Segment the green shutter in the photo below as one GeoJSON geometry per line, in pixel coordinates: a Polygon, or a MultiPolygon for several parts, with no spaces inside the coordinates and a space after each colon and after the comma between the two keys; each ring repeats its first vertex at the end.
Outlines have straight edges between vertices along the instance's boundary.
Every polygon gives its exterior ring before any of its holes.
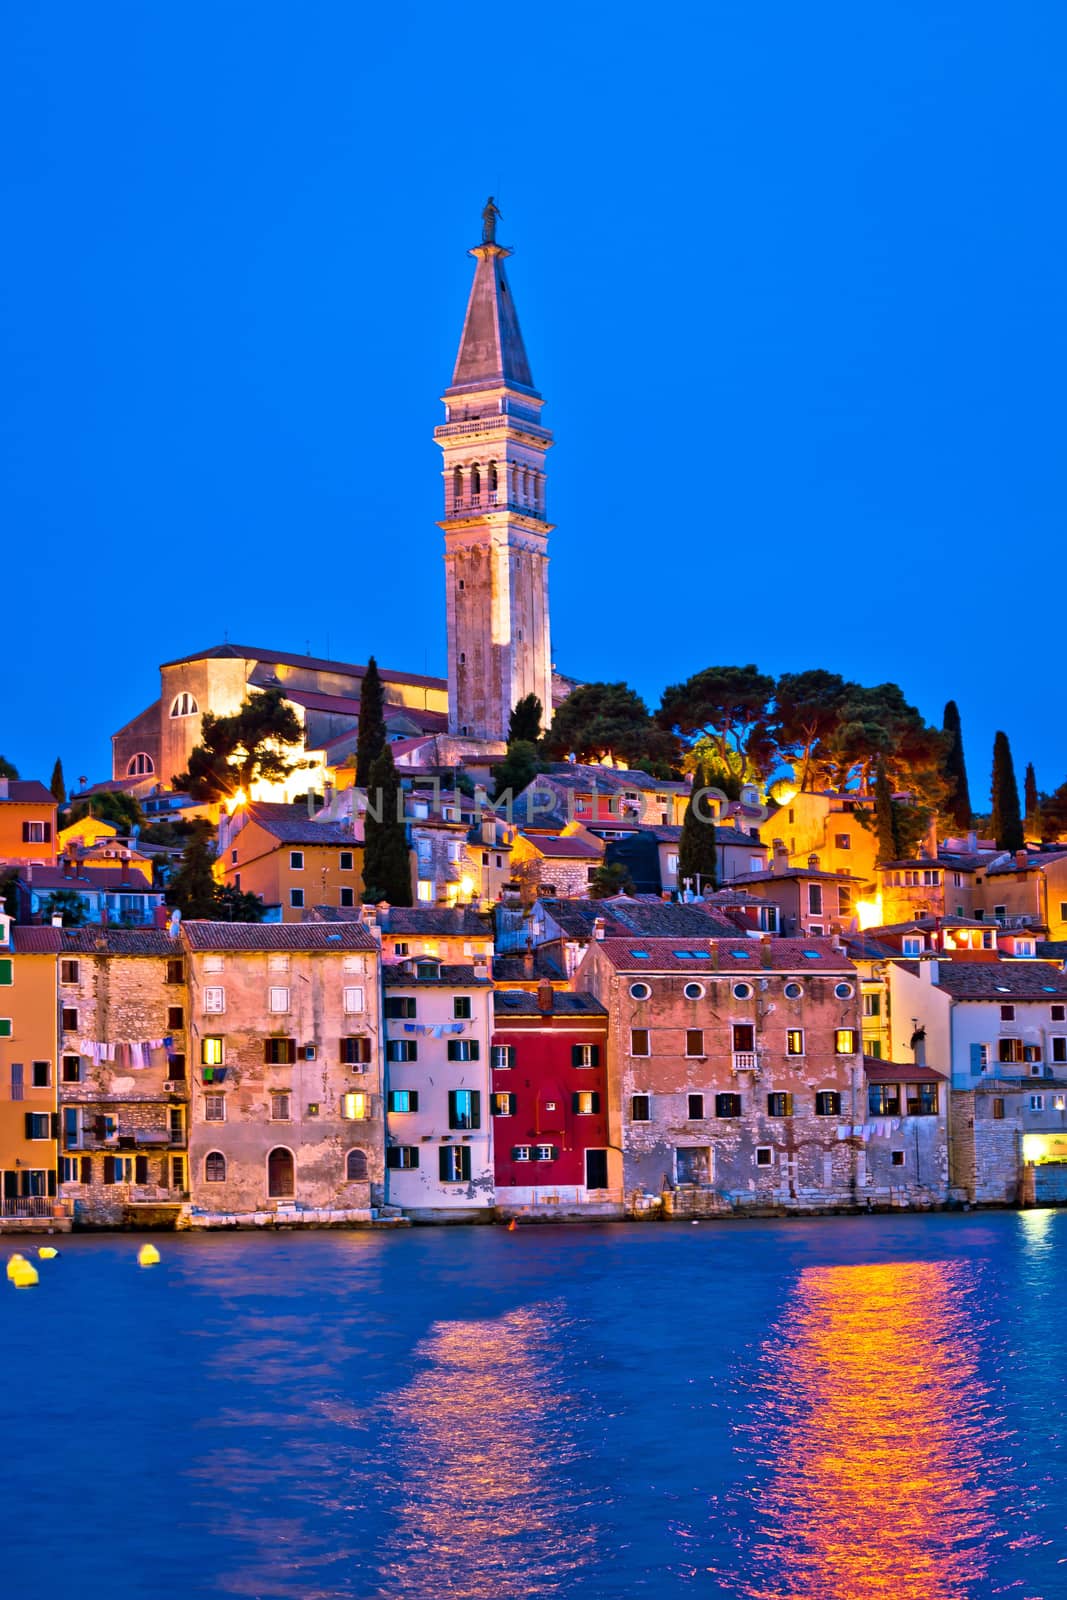
{"type": "Polygon", "coordinates": [[[11,958],[2,958],[0,961],[0,985],[5,986],[10,986],[13,982],[13,964],[11,958]]]}

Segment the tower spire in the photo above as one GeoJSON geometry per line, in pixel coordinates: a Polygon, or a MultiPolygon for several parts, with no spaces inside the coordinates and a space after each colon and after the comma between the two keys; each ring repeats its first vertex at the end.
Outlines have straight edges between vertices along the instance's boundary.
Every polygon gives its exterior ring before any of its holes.
{"type": "Polygon", "coordinates": [[[469,251],[477,263],[451,386],[452,390],[489,384],[502,384],[535,393],[531,371],[504,267],[504,259],[513,252],[496,241],[496,223],[501,215],[491,195],[482,211],[482,242],[469,251]]]}

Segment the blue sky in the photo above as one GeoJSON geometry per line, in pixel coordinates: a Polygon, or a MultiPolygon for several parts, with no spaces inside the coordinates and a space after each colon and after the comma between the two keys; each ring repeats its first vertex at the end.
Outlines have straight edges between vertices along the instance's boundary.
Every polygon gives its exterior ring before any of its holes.
{"type": "Polygon", "coordinates": [[[6,224],[0,302],[0,498],[6,675],[0,747],[26,774],[109,775],[109,735],[156,694],[159,661],[229,638],[430,672],[444,670],[439,458],[431,437],[455,353],[485,194],[496,194],[530,361],[558,442],[549,459],[554,660],[568,674],[630,680],[654,703],[662,686],[711,663],[754,660],[771,673],[819,664],[870,683],[895,678],[933,721],[950,695],[960,702],[975,804],[985,804],[994,729],[1009,731],[1018,768],[1032,758],[1045,789],[1067,778],[1058,665],[1064,499],[1064,10],[1055,4],[915,3],[541,4],[534,8],[246,4],[112,4],[8,7],[0,29],[0,204],[6,224]]]}

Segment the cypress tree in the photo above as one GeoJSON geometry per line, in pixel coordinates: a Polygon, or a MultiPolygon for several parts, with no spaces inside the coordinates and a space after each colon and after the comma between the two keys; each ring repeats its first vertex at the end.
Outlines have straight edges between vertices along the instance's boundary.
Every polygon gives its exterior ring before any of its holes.
{"type": "Polygon", "coordinates": [[[410,860],[405,827],[400,810],[400,786],[391,750],[387,743],[371,766],[367,785],[368,805],[365,821],[363,878],[364,884],[363,898],[365,903],[388,901],[391,905],[408,906],[412,904],[412,890],[410,860]]]}
{"type": "Polygon", "coordinates": [[[50,782],[50,790],[59,807],[65,806],[67,797],[63,771],[61,759],[57,757],[50,782]]]}
{"type": "Polygon", "coordinates": [[[356,786],[366,789],[371,782],[371,768],[387,744],[383,692],[375,657],[371,655],[361,684],[356,756],[356,786]]]}
{"type": "Polygon", "coordinates": [[[509,746],[519,742],[536,744],[541,740],[543,707],[537,694],[530,693],[517,702],[510,716],[507,742],[509,746]]]}
{"type": "Polygon", "coordinates": [[[992,810],[991,827],[998,850],[1015,851],[1023,848],[1025,843],[1017,784],[1008,737],[1003,731],[997,731],[994,744],[992,782],[992,810]]]}
{"type": "Polygon", "coordinates": [[[951,699],[944,707],[943,728],[946,744],[943,766],[944,775],[948,785],[948,793],[945,804],[947,811],[958,828],[965,832],[971,827],[972,814],[962,738],[961,721],[957,703],[951,699]]]}
{"type": "Polygon", "coordinates": [[[1034,766],[1031,761],[1026,768],[1024,782],[1024,815],[1028,821],[1036,819],[1039,811],[1039,797],[1034,766]]]}
{"type": "Polygon", "coordinates": [[[702,892],[717,887],[717,860],[715,826],[706,801],[697,802],[701,791],[707,787],[704,769],[701,765],[694,773],[692,790],[683,820],[679,849],[677,876],[679,889],[684,889],[686,878],[692,879],[692,890],[702,892]]]}
{"type": "Polygon", "coordinates": [[[883,766],[880,762],[876,770],[874,786],[874,828],[877,840],[876,864],[881,865],[900,858],[900,838],[896,810],[888,777],[883,766]]]}

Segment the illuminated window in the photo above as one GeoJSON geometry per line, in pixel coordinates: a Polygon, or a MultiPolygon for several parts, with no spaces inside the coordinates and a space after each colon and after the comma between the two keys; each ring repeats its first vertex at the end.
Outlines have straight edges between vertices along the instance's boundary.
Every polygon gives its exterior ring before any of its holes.
{"type": "Polygon", "coordinates": [[[432,880],[424,879],[419,879],[417,887],[417,898],[422,903],[433,903],[434,897],[434,885],[432,880]]]}
{"type": "Polygon", "coordinates": [[[439,1181],[446,1183],[469,1182],[471,1175],[471,1152],[468,1145],[442,1145],[439,1149],[439,1181]]]}
{"type": "Polygon", "coordinates": [[[786,1051],[789,1056],[801,1056],[805,1055],[804,1030],[800,1029],[789,1029],[786,1034],[786,1051]]]}
{"type": "Polygon", "coordinates": [[[492,1115],[498,1117],[510,1117],[515,1115],[517,1110],[517,1096],[509,1092],[494,1092],[491,1097],[490,1107],[492,1115]]]}
{"type": "Polygon", "coordinates": [[[868,1101],[869,1113],[873,1116],[895,1116],[900,1114],[901,1099],[899,1084],[870,1084],[868,1090],[868,1101]]]}
{"type": "Polygon", "coordinates": [[[341,1109],[342,1117],[348,1120],[368,1120],[370,1113],[370,1096],[364,1092],[350,1091],[341,1096],[341,1109]]]}
{"type": "Polygon", "coordinates": [[[936,1115],[938,1111],[938,1086],[933,1083],[910,1083],[905,1085],[905,1096],[906,1114],[910,1116],[936,1115]]]}
{"type": "Polygon", "coordinates": [[[575,1115],[596,1115],[600,1109],[600,1094],[592,1091],[575,1091],[572,1096],[572,1110],[575,1115]]]}
{"type": "Polygon", "coordinates": [[[449,1129],[462,1130],[474,1130],[480,1128],[480,1092],[467,1089],[451,1090],[448,1096],[449,1117],[448,1123],[449,1129]]]}
{"type": "Polygon", "coordinates": [[[767,1095],[767,1114],[772,1117],[779,1118],[789,1117],[793,1115],[793,1096],[785,1092],[773,1092],[767,1095]]]}
{"type": "Polygon", "coordinates": [[[841,1094],[836,1091],[820,1091],[815,1094],[815,1114],[821,1116],[836,1116],[840,1114],[841,1108],[841,1094]]]}
{"type": "Polygon", "coordinates": [[[390,1090],[388,1098],[388,1109],[390,1113],[406,1114],[418,1111],[419,1099],[418,1090],[390,1090]]]}
{"type": "Polygon", "coordinates": [[[835,1030],[835,1053],[839,1055],[854,1054],[857,1048],[856,1037],[856,1030],[848,1028],[835,1030]]]}
{"type": "Polygon", "coordinates": [[[224,1042],[221,1036],[204,1036],[201,1042],[201,1061],[204,1066],[217,1066],[222,1065],[224,1058],[224,1042]]]}

